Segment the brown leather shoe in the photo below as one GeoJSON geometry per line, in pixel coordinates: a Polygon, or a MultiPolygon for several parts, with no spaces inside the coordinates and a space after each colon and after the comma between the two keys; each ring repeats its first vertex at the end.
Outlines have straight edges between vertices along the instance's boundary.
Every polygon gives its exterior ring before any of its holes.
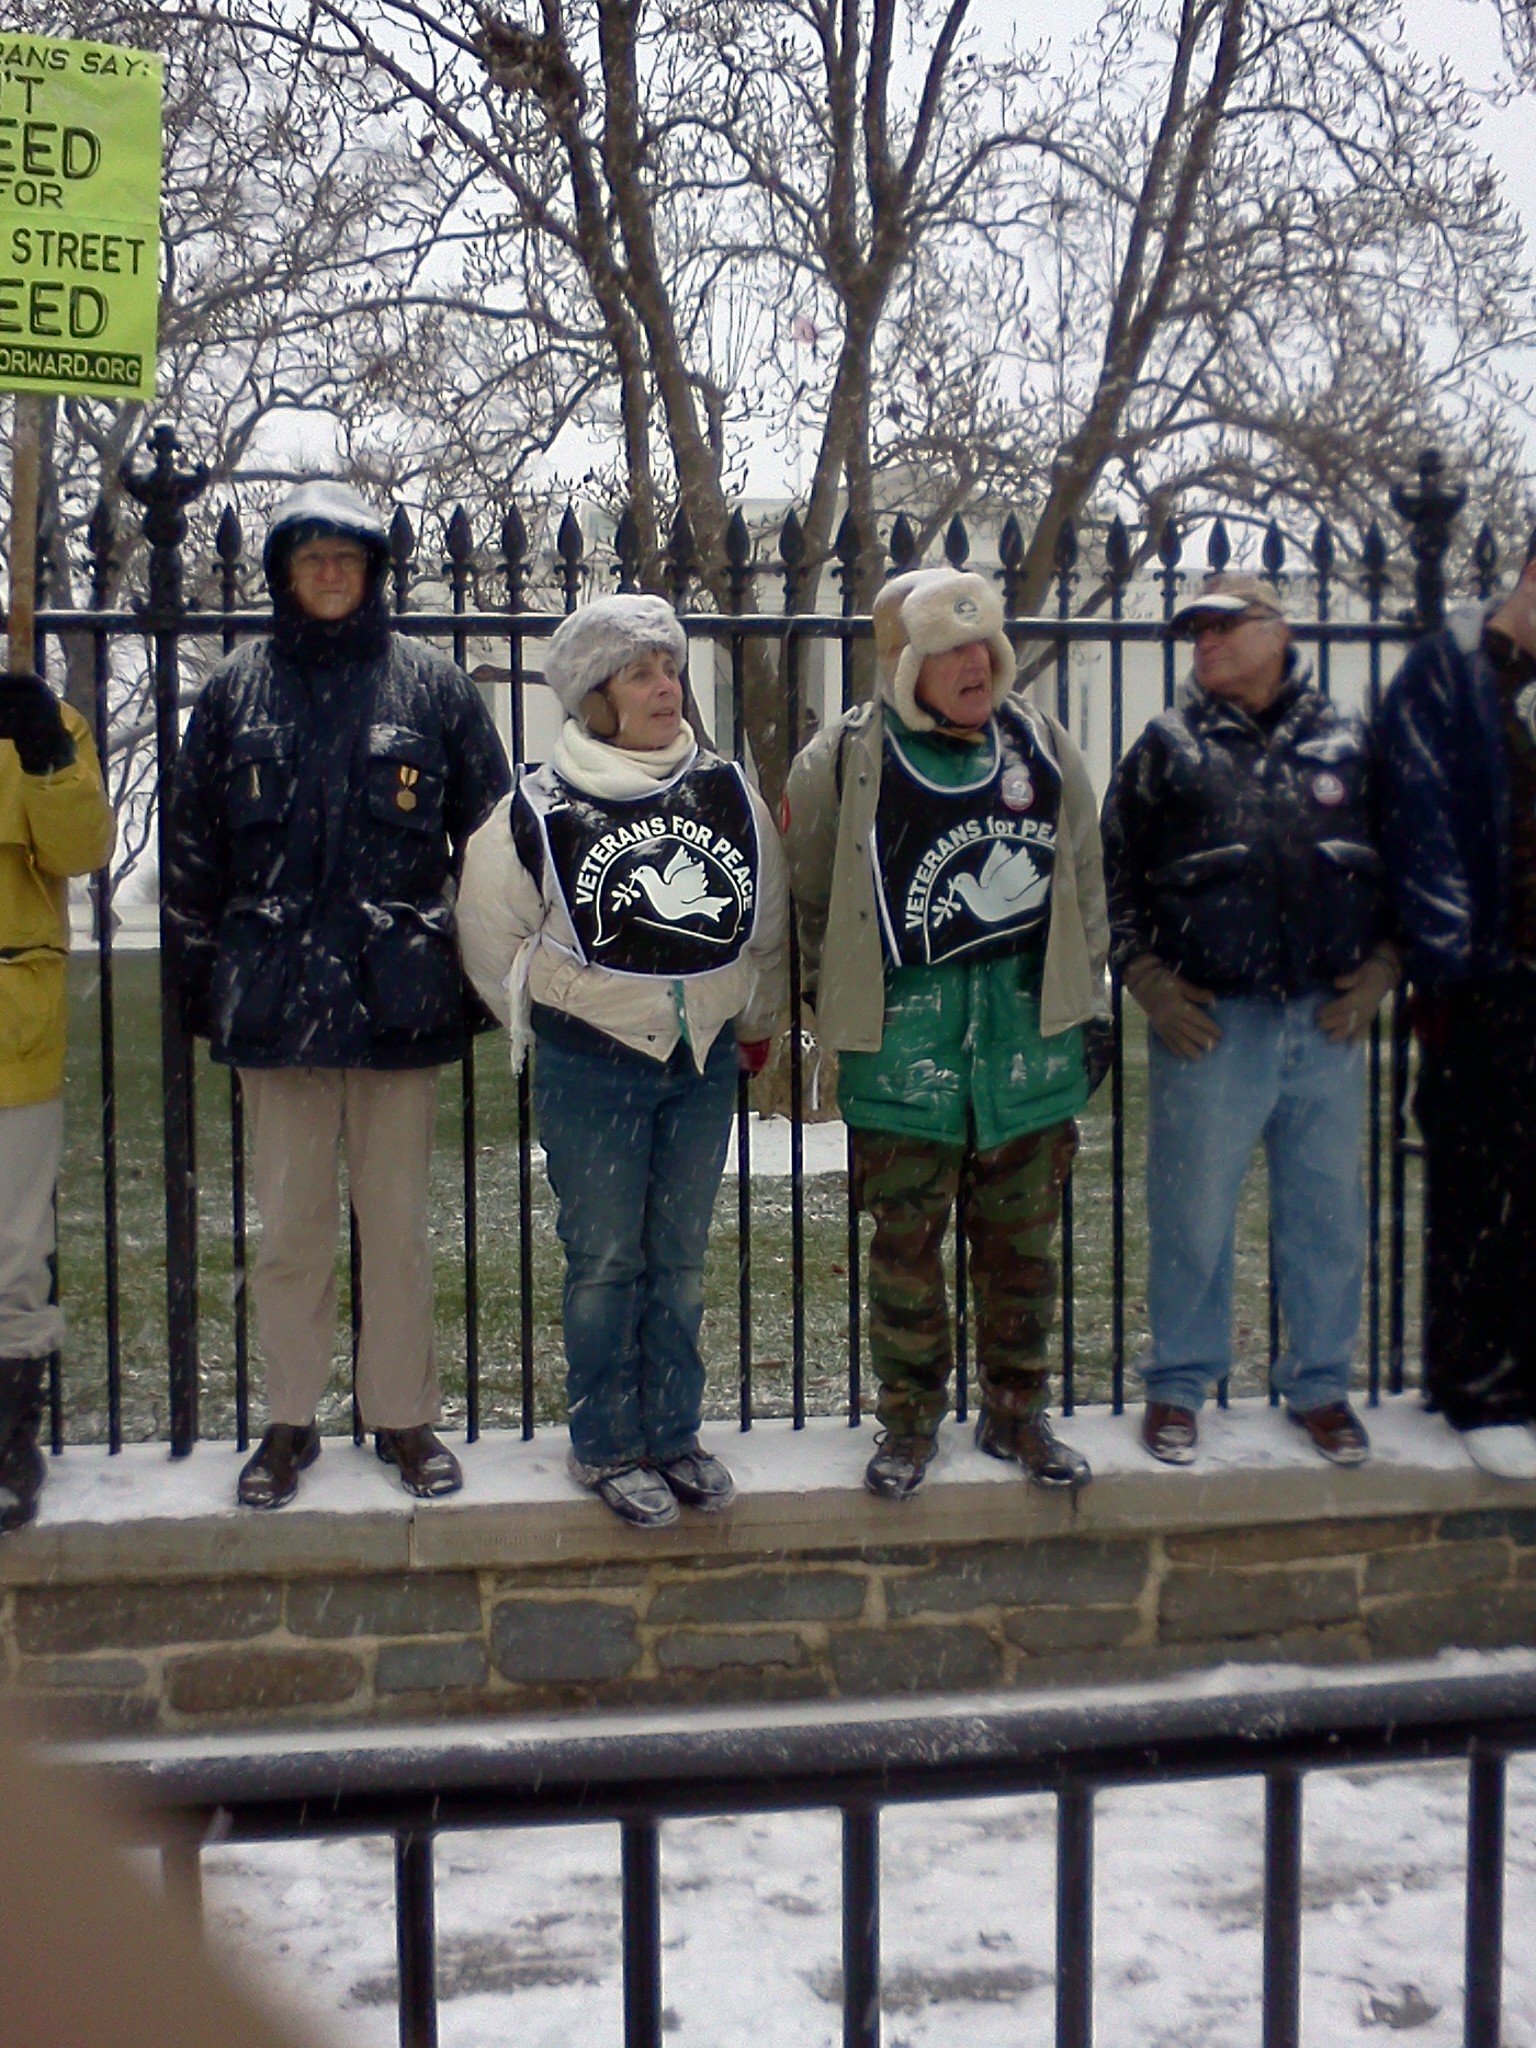
{"type": "Polygon", "coordinates": [[[1176,1465],[1189,1465],[1195,1461],[1198,1438],[1197,1416],[1193,1411],[1164,1402],[1150,1401],[1145,1406],[1139,1437],[1143,1447],[1160,1462],[1176,1465]]]}
{"type": "Polygon", "coordinates": [[[237,1488],[238,1504],[255,1509],[276,1509],[292,1501],[298,1489],[298,1474],[314,1464],[321,1452],[318,1428],[312,1423],[306,1426],[269,1425],[257,1449],[240,1473],[237,1488]]]}
{"type": "Polygon", "coordinates": [[[459,1490],[463,1483],[462,1471],[456,1458],[426,1424],[403,1430],[380,1430],[375,1433],[375,1448],[378,1459],[398,1467],[405,1490],[423,1498],[441,1497],[459,1490]]]}
{"type": "Polygon", "coordinates": [[[1300,1413],[1287,1409],[1290,1420],[1306,1431],[1315,1447],[1324,1458],[1340,1466],[1357,1466],[1369,1459],[1370,1447],[1367,1432],[1347,1401],[1341,1400],[1300,1413]]]}

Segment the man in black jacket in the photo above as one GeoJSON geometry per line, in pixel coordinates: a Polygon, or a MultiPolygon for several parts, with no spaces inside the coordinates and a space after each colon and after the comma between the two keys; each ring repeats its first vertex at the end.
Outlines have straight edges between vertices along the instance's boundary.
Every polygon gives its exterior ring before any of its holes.
{"type": "Polygon", "coordinates": [[[281,1507],[321,1448],[314,1416],[333,1361],[339,1154],[344,1147],[363,1263],[358,1398],[379,1454],[418,1496],[453,1492],[462,1482],[457,1462],[431,1428],[439,1413],[427,1201],[438,1066],[464,1054],[468,1013],[452,916],[463,846],[510,784],[509,769],[488,711],[463,672],[434,651],[391,633],[385,590],[387,532],[376,512],[344,484],[302,485],[276,512],[263,560],[276,614],[272,639],[243,647],[211,675],[191,720],[178,770],[165,889],[170,935],[190,1028],[211,1039],[214,1060],[238,1067],[252,1135],[254,1192],[264,1231],[251,1286],[266,1365],[270,1424],[238,1482],[242,1505],[281,1507]]]}
{"type": "Polygon", "coordinates": [[[1194,676],[1174,709],[1153,720],[1119,765],[1105,805],[1104,840],[1114,963],[1149,1021],[1148,1196],[1150,1351],[1142,1367],[1148,1396],[1141,1441],[1154,1458],[1179,1465],[1193,1460],[1206,1386],[1229,1371],[1236,1203],[1253,1146],[1263,1138],[1269,1170],[1271,1229],[1286,1344],[1273,1376],[1290,1414],[1326,1459],[1354,1465],[1369,1455],[1366,1434],[1348,1401],[1350,1361],[1359,1313],[1365,1230],[1359,1158],[1364,1106],[1363,1038],[1399,967],[1385,936],[1381,865],[1372,842],[1370,764],[1363,730],[1308,684],[1273,587],[1253,577],[1223,577],[1179,607],[1171,629],[1194,643],[1194,676]]]}
{"type": "Polygon", "coordinates": [[[1382,782],[1382,841],[1395,908],[1406,940],[1421,1058],[1415,1108],[1425,1139],[1427,1174],[1425,1388],[1481,1468],[1505,1479],[1536,1479],[1536,1050],[1536,545],[1535,539],[1518,583],[1486,615],[1470,607],[1411,650],[1382,707],[1378,735],[1382,782]]]}

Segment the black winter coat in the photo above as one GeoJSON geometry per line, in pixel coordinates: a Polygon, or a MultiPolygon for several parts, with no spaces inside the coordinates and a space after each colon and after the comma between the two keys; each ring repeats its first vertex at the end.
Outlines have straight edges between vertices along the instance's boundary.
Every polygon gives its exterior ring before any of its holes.
{"type": "Polygon", "coordinates": [[[463,845],[511,784],[500,739],[477,691],[458,667],[420,643],[392,635],[378,655],[304,672],[266,640],[240,649],[212,674],[194,711],[179,764],[172,811],[170,861],[163,885],[173,965],[191,1030],[210,1037],[215,1060],[252,1067],[417,1068],[461,1057],[469,1023],[489,1023],[461,977],[453,915],[463,845]]]}
{"type": "Polygon", "coordinates": [[[1482,644],[1483,612],[1462,611],[1446,630],[1421,640],[1410,651],[1382,706],[1375,735],[1382,780],[1382,848],[1389,861],[1395,910],[1408,948],[1408,973],[1419,986],[1436,987],[1508,970],[1514,959],[1507,930],[1512,827],[1509,762],[1498,676],[1482,644]]]}
{"type": "Polygon", "coordinates": [[[1388,932],[1382,866],[1374,841],[1371,758],[1365,729],[1298,676],[1269,731],[1240,709],[1191,685],[1178,706],[1154,719],[1123,758],[1105,801],[1103,834],[1114,965],[1121,969],[1145,953],[1215,994],[1280,1000],[1327,987],[1361,962],[1388,932]]]}

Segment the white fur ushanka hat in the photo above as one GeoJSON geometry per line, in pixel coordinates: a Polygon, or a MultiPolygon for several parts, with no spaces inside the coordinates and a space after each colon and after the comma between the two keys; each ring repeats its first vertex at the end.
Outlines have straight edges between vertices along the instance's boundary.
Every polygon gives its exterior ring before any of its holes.
{"type": "Polygon", "coordinates": [[[997,593],[980,574],[943,567],[908,572],[889,581],[875,599],[872,616],[880,694],[911,730],[933,730],[937,721],[916,702],[916,686],[924,658],[978,641],[986,642],[991,657],[994,709],[1007,696],[1017,674],[1014,652],[1004,632],[1004,613],[997,593]]]}
{"type": "Polygon", "coordinates": [[[629,594],[600,598],[576,610],[562,623],[548,643],[544,661],[544,680],[555,692],[567,717],[576,717],[583,699],[643,654],[657,650],[671,653],[681,673],[686,663],[686,637],[672,607],[658,596],[629,594]]]}

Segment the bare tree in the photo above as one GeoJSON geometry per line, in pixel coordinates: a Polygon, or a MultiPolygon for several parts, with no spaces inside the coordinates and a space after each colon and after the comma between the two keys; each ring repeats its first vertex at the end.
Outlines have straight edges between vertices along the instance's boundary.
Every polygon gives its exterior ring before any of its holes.
{"type": "Polygon", "coordinates": [[[1536,0],[1495,0],[1501,22],[1506,50],[1519,75],[1528,80],[1536,80],[1536,0]]]}
{"type": "MultiPolygon", "coordinates": [[[[414,109],[433,124],[438,153],[504,197],[503,249],[517,236],[544,251],[542,331],[572,343],[594,379],[584,393],[587,423],[598,427],[610,396],[623,453],[622,480],[647,580],[659,577],[666,542],[662,506],[671,497],[688,523],[707,589],[726,602],[731,438],[760,431],[748,393],[771,403],[774,363],[793,309],[837,337],[824,391],[816,394],[818,448],[804,525],[809,569],[820,567],[845,493],[872,537],[874,501],[869,406],[876,340],[890,292],[925,237],[966,204],[987,163],[1012,144],[1004,102],[1023,65],[981,68],[963,45],[970,0],[777,0],[746,10],[714,0],[539,0],[530,21],[517,21],[462,0],[314,0],[301,21],[277,0],[244,0],[234,18],[342,96],[365,124],[414,109]]],[[[760,763],[771,784],[785,765],[777,691],[766,668],[749,676],[749,719],[760,763]]]]}
{"type": "MultiPolygon", "coordinates": [[[[338,458],[362,484],[439,503],[435,493],[477,492],[500,464],[504,487],[555,432],[591,376],[574,335],[551,335],[535,307],[521,323],[532,344],[519,361],[505,348],[506,310],[481,307],[474,294],[485,264],[502,260],[498,225],[475,218],[462,177],[422,152],[420,134],[386,118],[361,127],[312,81],[273,72],[227,28],[211,25],[195,36],[146,0],[77,0],[70,19],[24,0],[20,26],[163,49],[167,66],[159,387],[154,406],[71,397],[51,407],[44,512],[47,578],[55,602],[78,601],[83,563],[73,548],[97,499],[122,532],[101,589],[110,602],[124,583],[132,523],[118,477],[156,419],[171,419],[215,483],[197,511],[193,558],[211,562],[211,530],[226,498],[217,486],[239,479],[247,504],[338,458]]],[[[89,645],[68,647],[71,695],[89,701],[89,645]]],[[[193,592],[206,598],[208,570],[193,592]]]]}
{"type": "MultiPolygon", "coordinates": [[[[219,474],[274,484],[305,461],[303,421],[312,410],[359,479],[437,506],[453,495],[488,509],[537,457],[588,446],[582,489],[629,504],[645,581],[664,578],[669,511],[680,510],[715,601],[729,599],[728,515],[751,453],[774,435],[809,450],[800,602],[813,602],[840,512],[851,509],[864,543],[856,594],[867,602],[879,570],[875,515],[898,495],[921,512],[925,539],[955,511],[1006,502],[1033,518],[1024,597],[1040,602],[1061,525],[1119,504],[1153,532],[1168,513],[1235,498],[1259,515],[1364,520],[1418,442],[1435,437],[1506,507],[1523,489],[1497,368],[1525,277],[1518,234],[1475,142],[1475,107],[1453,74],[1414,57],[1386,0],[1110,0],[1095,33],[1052,72],[1035,56],[980,46],[967,0],[521,0],[522,14],[457,0],[199,0],[183,11],[123,0],[118,38],[166,41],[175,74],[165,357],[169,400],[219,474]]],[[[80,405],[61,416],[59,473],[109,479],[142,426],[131,409],[80,405]]],[[[776,678],[765,662],[748,674],[748,728],[769,786],[785,765],[776,678]]],[[[76,0],[102,34],[106,0],[76,0]]]]}
{"type": "Polygon", "coordinates": [[[984,267],[967,282],[949,258],[951,296],[976,308],[971,326],[989,341],[986,359],[954,344],[961,319],[947,321],[948,354],[962,361],[958,380],[937,351],[920,351],[898,399],[907,464],[929,461],[955,494],[989,486],[1035,516],[1022,582],[1027,606],[1044,596],[1060,529],[1108,497],[1155,532],[1170,511],[1236,502],[1266,518],[1321,514],[1362,529],[1425,439],[1450,445],[1483,494],[1513,516],[1523,460],[1506,411],[1514,393],[1498,371],[1499,351],[1515,337],[1527,276],[1519,232],[1475,143],[1476,105],[1446,68],[1422,63],[1401,39],[1391,8],[1364,0],[1192,0],[1162,6],[1129,0],[1105,10],[1082,68],[1093,89],[1055,128],[1049,148],[1050,233],[1018,250],[1032,303],[1016,292],[992,320],[984,267]]]}

